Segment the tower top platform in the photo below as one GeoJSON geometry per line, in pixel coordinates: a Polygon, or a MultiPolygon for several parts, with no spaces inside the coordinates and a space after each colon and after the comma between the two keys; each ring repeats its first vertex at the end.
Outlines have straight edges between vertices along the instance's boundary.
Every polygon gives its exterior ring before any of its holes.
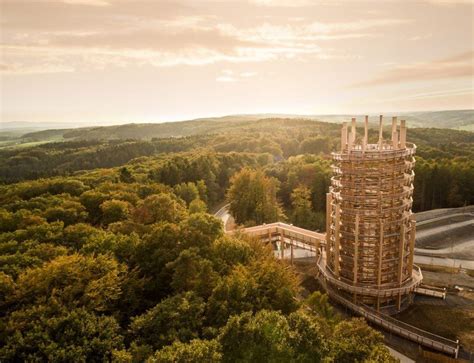
{"type": "Polygon", "coordinates": [[[384,140],[383,135],[383,115],[379,115],[379,134],[377,143],[368,144],[368,116],[365,116],[364,125],[364,133],[358,138],[356,127],[356,118],[352,118],[350,125],[346,122],[343,122],[343,126],[341,130],[341,141],[340,152],[333,153],[333,157],[341,157],[346,154],[362,154],[360,155],[371,154],[371,158],[376,158],[375,154],[385,154],[391,157],[398,155],[405,156],[415,153],[416,147],[414,144],[406,142],[407,129],[405,120],[401,120],[399,126],[397,117],[392,117],[391,130],[391,138],[384,140]]]}

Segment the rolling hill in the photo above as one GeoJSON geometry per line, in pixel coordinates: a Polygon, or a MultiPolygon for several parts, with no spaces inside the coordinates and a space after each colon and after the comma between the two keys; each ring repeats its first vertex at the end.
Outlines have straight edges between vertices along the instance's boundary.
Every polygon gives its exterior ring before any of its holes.
{"type": "MultiPolygon", "coordinates": [[[[296,115],[262,114],[250,114],[248,115],[233,115],[221,117],[195,119],[195,120],[158,123],[148,123],[144,124],[134,123],[120,125],[73,128],[50,129],[28,132],[19,136],[19,132],[14,132],[13,124],[9,123],[8,128],[0,132],[0,147],[16,146],[26,144],[56,141],[81,140],[122,140],[126,139],[143,140],[150,140],[154,138],[160,138],[179,137],[220,132],[224,129],[227,133],[234,128],[249,127],[258,120],[279,118],[292,119],[302,119],[335,123],[347,121],[352,117],[357,117],[359,121],[363,119],[363,115],[350,115],[346,114],[334,115],[310,115],[306,116],[296,115]]],[[[460,130],[474,131],[474,110],[449,110],[447,111],[438,111],[403,113],[398,113],[399,119],[406,119],[410,128],[442,128],[460,130]]],[[[369,118],[369,122],[375,126],[378,122],[378,116],[374,115],[369,118]]],[[[385,113],[386,126],[394,113],[385,113]]],[[[23,122],[20,127],[26,127],[23,122]]]]}

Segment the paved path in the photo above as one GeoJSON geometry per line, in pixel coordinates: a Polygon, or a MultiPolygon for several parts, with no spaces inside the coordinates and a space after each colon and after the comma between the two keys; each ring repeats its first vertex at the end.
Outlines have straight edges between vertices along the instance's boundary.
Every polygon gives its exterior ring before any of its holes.
{"type": "Polygon", "coordinates": [[[228,209],[229,208],[229,204],[226,204],[217,211],[214,215],[215,216],[223,221],[224,229],[225,230],[226,230],[226,226],[230,216],[228,209]]]}

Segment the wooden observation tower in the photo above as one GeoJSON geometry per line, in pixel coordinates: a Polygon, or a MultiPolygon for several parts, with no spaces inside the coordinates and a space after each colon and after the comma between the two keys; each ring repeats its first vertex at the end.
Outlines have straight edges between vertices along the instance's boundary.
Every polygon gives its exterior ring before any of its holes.
{"type": "Polygon", "coordinates": [[[320,271],[327,283],[327,288],[359,305],[367,305],[391,313],[398,311],[411,302],[412,293],[422,280],[421,272],[413,263],[415,235],[415,221],[411,210],[412,206],[415,154],[416,145],[406,142],[406,125],[403,119],[398,127],[396,116],[392,118],[391,139],[383,139],[383,119],[381,115],[377,143],[368,143],[368,117],[365,116],[363,135],[357,135],[355,117],[349,126],[343,122],[340,151],[332,153],[333,163],[333,175],[329,192],[327,196],[327,222],[326,247],[322,254],[319,266],[320,271]]]}

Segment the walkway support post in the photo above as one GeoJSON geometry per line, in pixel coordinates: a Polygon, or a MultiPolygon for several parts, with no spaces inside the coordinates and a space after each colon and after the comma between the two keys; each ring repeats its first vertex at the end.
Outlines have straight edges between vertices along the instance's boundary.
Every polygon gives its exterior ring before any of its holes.
{"type": "Polygon", "coordinates": [[[293,238],[291,238],[290,243],[290,253],[291,265],[293,265],[294,256],[293,247],[293,238]]]}
{"type": "MultiPolygon", "coordinates": [[[[398,273],[399,284],[400,288],[402,286],[403,276],[403,266],[405,251],[405,224],[400,225],[400,239],[399,252],[398,273]]],[[[397,307],[399,311],[401,308],[401,299],[402,295],[403,294],[399,293],[397,307]]]]}
{"type": "Polygon", "coordinates": [[[284,252],[285,246],[284,235],[281,231],[279,235],[280,239],[280,246],[281,252],[280,250],[281,256],[282,261],[284,258],[284,252]]]}
{"type": "MultiPolygon", "coordinates": [[[[382,219],[380,219],[379,224],[380,232],[378,250],[378,263],[377,280],[377,284],[380,289],[382,278],[381,280],[382,275],[382,265],[383,253],[382,255],[383,250],[384,230],[384,223],[382,219]]],[[[381,310],[380,309],[380,297],[377,297],[377,311],[381,310]]]]}

